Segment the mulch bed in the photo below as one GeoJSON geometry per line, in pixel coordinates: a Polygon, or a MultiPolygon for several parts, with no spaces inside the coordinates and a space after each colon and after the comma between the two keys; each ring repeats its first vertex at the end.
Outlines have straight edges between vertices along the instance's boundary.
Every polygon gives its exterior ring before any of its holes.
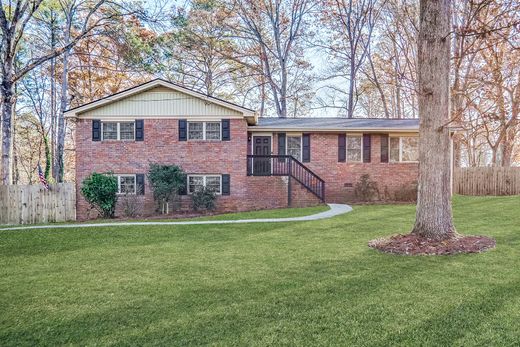
{"type": "Polygon", "coordinates": [[[445,240],[439,240],[421,237],[414,234],[398,234],[386,238],[376,239],[369,242],[368,246],[383,252],[404,255],[450,255],[464,253],[480,253],[486,251],[495,247],[497,242],[493,239],[485,236],[469,236],[457,235],[445,240]]]}

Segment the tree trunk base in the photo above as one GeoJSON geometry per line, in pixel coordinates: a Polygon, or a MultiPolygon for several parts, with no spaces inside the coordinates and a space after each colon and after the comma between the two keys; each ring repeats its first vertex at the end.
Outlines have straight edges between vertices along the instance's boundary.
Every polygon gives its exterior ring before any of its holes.
{"type": "Polygon", "coordinates": [[[450,225],[445,226],[441,227],[430,228],[418,225],[415,225],[411,233],[412,234],[422,238],[440,241],[452,239],[461,236],[457,232],[454,226],[450,225]]]}
{"type": "Polygon", "coordinates": [[[404,235],[400,234],[394,235],[387,238],[376,239],[369,242],[368,246],[383,252],[404,255],[449,255],[465,253],[480,253],[496,247],[496,243],[495,239],[484,236],[463,236],[453,231],[450,237],[441,239],[424,237],[416,233],[412,233],[404,235]]]}

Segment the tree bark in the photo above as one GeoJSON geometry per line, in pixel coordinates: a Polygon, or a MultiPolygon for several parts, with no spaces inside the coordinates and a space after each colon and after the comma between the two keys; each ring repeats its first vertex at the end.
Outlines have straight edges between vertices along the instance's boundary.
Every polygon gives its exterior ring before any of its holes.
{"type": "MultiPolygon", "coordinates": [[[[2,100],[2,149],[1,174],[2,184],[6,185],[10,185],[12,182],[10,153],[12,140],[12,122],[14,99],[14,83],[11,82],[9,77],[5,77],[6,73],[4,72],[3,80],[0,88],[0,92],[2,100]]],[[[9,65],[5,68],[9,69],[9,65]]],[[[7,75],[11,75],[8,72],[7,75]]]]}
{"type": "Polygon", "coordinates": [[[419,97],[420,133],[419,146],[419,181],[416,220],[412,232],[421,236],[440,240],[452,237],[456,233],[452,218],[450,186],[450,138],[447,126],[450,116],[449,94],[450,20],[451,0],[420,0],[420,25],[418,45],[418,75],[419,97]]]}
{"type": "Polygon", "coordinates": [[[55,165],[56,181],[60,183],[63,182],[65,168],[64,163],[65,126],[64,114],[68,104],[68,82],[69,60],[72,50],[72,46],[69,46],[71,39],[72,22],[74,14],[74,9],[70,8],[66,13],[66,27],[64,33],[64,42],[67,47],[63,53],[62,60],[63,64],[62,68],[61,89],[60,107],[58,117],[57,147],[56,160],[55,165]]]}

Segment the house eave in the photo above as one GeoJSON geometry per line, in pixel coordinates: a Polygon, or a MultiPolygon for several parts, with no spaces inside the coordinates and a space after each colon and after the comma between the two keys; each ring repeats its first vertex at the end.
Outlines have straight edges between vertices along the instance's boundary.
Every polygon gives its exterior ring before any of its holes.
{"type": "Polygon", "coordinates": [[[301,132],[324,133],[343,133],[347,132],[372,133],[418,133],[420,129],[400,128],[390,128],[386,127],[376,128],[349,128],[345,127],[325,128],[319,128],[289,127],[285,128],[279,127],[275,127],[249,126],[247,131],[254,132],[301,132]]]}

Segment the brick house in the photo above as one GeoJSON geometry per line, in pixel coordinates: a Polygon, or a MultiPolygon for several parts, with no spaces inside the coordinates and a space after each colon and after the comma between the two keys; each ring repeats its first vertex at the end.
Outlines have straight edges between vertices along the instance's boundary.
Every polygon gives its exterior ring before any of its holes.
{"type": "Polygon", "coordinates": [[[187,190],[181,193],[181,208],[189,209],[191,200],[189,195],[200,186],[212,187],[218,195],[217,208],[221,211],[239,211],[292,206],[307,206],[327,202],[345,202],[354,200],[354,186],[363,174],[368,174],[378,185],[381,197],[392,200],[401,190],[414,184],[418,174],[418,120],[321,118],[258,118],[255,111],[215,98],[207,96],[163,80],[158,79],[67,111],[65,116],[75,120],[77,208],[78,219],[90,218],[88,205],[80,193],[81,182],[92,172],[111,172],[117,176],[120,193],[137,193],[145,214],[153,214],[156,208],[146,176],[150,163],[179,165],[187,174],[187,190]]]}

